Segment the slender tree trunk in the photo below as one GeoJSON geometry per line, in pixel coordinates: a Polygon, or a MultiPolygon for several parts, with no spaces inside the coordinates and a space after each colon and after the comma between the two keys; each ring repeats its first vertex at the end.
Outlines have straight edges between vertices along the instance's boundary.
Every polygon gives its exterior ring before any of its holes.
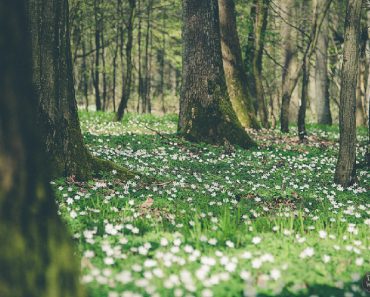
{"type": "Polygon", "coordinates": [[[362,0],[347,0],[347,4],[345,24],[344,47],[340,99],[339,123],[340,131],[340,142],[339,154],[335,174],[335,182],[344,186],[348,186],[354,183],[356,171],[355,164],[356,166],[356,91],[360,50],[360,24],[362,0]]]}
{"type": "Polygon", "coordinates": [[[222,60],[219,24],[218,5],[217,0],[183,0],[183,80],[180,105],[179,132],[183,134],[186,138],[192,141],[202,141],[210,143],[228,143],[235,144],[245,147],[249,147],[254,144],[242,127],[233,109],[228,95],[222,60]]]}
{"type": "Polygon", "coordinates": [[[131,92],[132,76],[132,71],[133,67],[132,58],[133,36],[135,14],[136,0],[130,0],[129,2],[130,6],[130,10],[127,28],[127,32],[126,57],[126,74],[122,89],[122,95],[120,103],[118,109],[116,117],[117,120],[120,121],[122,120],[124,114],[124,110],[127,108],[127,104],[130,97],[131,92]]]}
{"type": "Polygon", "coordinates": [[[300,141],[304,141],[305,138],[307,134],[305,126],[305,121],[307,105],[308,97],[308,91],[309,79],[310,67],[309,63],[310,62],[305,59],[303,62],[302,73],[302,84],[301,97],[298,115],[298,134],[300,141]]]}
{"type": "Polygon", "coordinates": [[[141,0],[138,0],[138,15],[139,13],[138,20],[138,93],[137,112],[141,111],[140,110],[140,104],[142,100],[143,87],[142,68],[141,57],[142,59],[141,42],[142,42],[141,37],[142,33],[141,30],[142,22],[141,17],[142,19],[141,10],[141,0]]]}
{"type": "Polygon", "coordinates": [[[366,88],[367,80],[369,73],[369,65],[366,53],[367,45],[369,41],[368,28],[368,22],[366,13],[364,13],[361,24],[360,53],[359,73],[357,86],[356,103],[356,126],[366,126],[367,122],[367,117],[366,110],[368,102],[366,95],[366,88]]]}
{"type": "Polygon", "coordinates": [[[282,24],[282,38],[284,66],[282,73],[282,100],[280,120],[281,128],[281,132],[289,132],[289,112],[291,96],[291,90],[294,83],[295,64],[297,63],[297,41],[294,34],[294,29],[291,25],[294,21],[294,16],[293,16],[295,1],[293,0],[284,0],[281,2],[282,6],[282,11],[285,12],[284,17],[286,19],[282,24]]]}
{"type": "Polygon", "coordinates": [[[163,9],[162,16],[162,24],[163,30],[161,38],[162,38],[162,47],[159,51],[158,57],[159,56],[160,77],[160,88],[161,104],[161,108],[164,115],[166,113],[165,100],[164,79],[165,55],[166,57],[166,34],[165,36],[166,28],[166,14],[165,9],[163,9]]]}
{"type": "Polygon", "coordinates": [[[101,30],[100,37],[101,35],[101,40],[102,48],[101,52],[102,66],[103,86],[103,91],[102,95],[103,101],[103,111],[107,110],[108,106],[107,93],[107,83],[106,68],[105,51],[105,47],[104,30],[101,30]]]}
{"type": "MultiPolygon", "coordinates": [[[[113,57],[113,84],[112,97],[113,107],[113,111],[116,112],[116,93],[117,75],[117,66],[118,50],[120,45],[119,42],[119,28],[116,28],[117,32],[116,34],[114,54],[113,57]]],[[[119,4],[119,1],[118,2],[119,4]]]]}
{"type": "Polygon", "coordinates": [[[321,124],[332,125],[332,120],[330,108],[329,86],[328,67],[328,37],[329,31],[328,20],[328,16],[326,16],[323,21],[323,22],[318,38],[316,50],[315,82],[316,89],[315,90],[316,101],[317,123],[321,124]]]}
{"type": "Polygon", "coordinates": [[[151,17],[151,12],[152,0],[148,0],[146,13],[147,19],[146,26],[145,39],[144,60],[144,66],[143,73],[144,71],[144,76],[142,79],[143,83],[142,84],[141,105],[141,112],[143,113],[147,113],[149,104],[148,100],[151,99],[148,97],[149,79],[149,53],[150,39],[151,17]]]}
{"type": "Polygon", "coordinates": [[[86,45],[84,40],[82,46],[83,53],[82,62],[83,80],[83,89],[85,101],[85,108],[87,112],[88,110],[89,105],[88,92],[88,73],[86,57],[86,45]]]}
{"type": "MultiPolygon", "coordinates": [[[[79,281],[79,263],[74,257],[74,250],[66,229],[58,216],[54,196],[49,184],[49,172],[42,143],[37,125],[37,100],[32,84],[32,73],[31,50],[27,22],[26,5],[32,7],[32,12],[43,8],[36,3],[19,0],[8,1],[0,0],[0,93],[0,243],[0,297],[59,297],[70,296],[81,297],[85,295],[79,281]]],[[[51,11],[46,11],[43,15],[47,18],[51,11]]]]}
{"type": "Polygon", "coordinates": [[[148,57],[148,63],[146,77],[146,95],[145,93],[146,98],[146,102],[147,108],[146,108],[148,113],[151,113],[152,109],[151,97],[152,81],[152,59],[153,39],[153,34],[152,29],[150,29],[149,34],[150,38],[149,39],[149,47],[148,52],[149,50],[148,57]]]}
{"type": "Polygon", "coordinates": [[[98,111],[102,110],[102,107],[100,95],[100,83],[99,79],[100,65],[100,18],[98,15],[98,10],[99,0],[94,0],[94,6],[95,28],[95,45],[96,49],[95,56],[95,77],[94,82],[95,92],[96,110],[98,111]]]}
{"type": "Polygon", "coordinates": [[[221,44],[223,64],[228,91],[233,108],[241,124],[246,127],[260,128],[254,113],[254,108],[250,97],[248,93],[246,72],[244,68],[238,34],[237,32],[234,0],[219,0],[220,31],[221,33],[221,44]]]}

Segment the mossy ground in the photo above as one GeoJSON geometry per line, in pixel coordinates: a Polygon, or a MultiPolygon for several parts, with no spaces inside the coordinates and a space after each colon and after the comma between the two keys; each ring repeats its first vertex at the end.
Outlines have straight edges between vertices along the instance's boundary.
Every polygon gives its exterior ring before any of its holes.
{"type": "Polygon", "coordinates": [[[142,175],[123,183],[113,172],[85,183],[79,183],[69,179],[54,181],[61,214],[71,230],[82,256],[83,280],[92,297],[109,296],[347,296],[367,296],[361,287],[361,279],[369,269],[369,206],[367,189],[369,184],[370,174],[362,164],[366,143],[366,130],[359,128],[358,168],[358,184],[346,190],[332,184],[337,152],[338,127],[307,126],[310,142],[302,145],[294,134],[284,135],[277,131],[249,131],[260,146],[249,150],[237,149],[231,152],[222,147],[187,142],[176,136],[177,117],[172,115],[161,117],[128,115],[121,124],[114,121],[114,114],[82,113],[80,117],[86,143],[93,155],[126,167],[142,175]],[[144,176],[155,178],[154,182],[145,181],[144,176]]]}

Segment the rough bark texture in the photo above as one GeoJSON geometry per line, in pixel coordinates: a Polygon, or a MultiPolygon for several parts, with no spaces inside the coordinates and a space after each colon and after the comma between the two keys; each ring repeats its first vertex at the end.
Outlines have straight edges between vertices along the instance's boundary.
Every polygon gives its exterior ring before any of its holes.
{"type": "Polygon", "coordinates": [[[287,13],[283,16],[286,18],[286,22],[283,21],[281,30],[282,38],[283,51],[284,67],[282,73],[282,102],[280,119],[282,132],[289,132],[289,109],[292,91],[291,90],[294,83],[294,76],[297,60],[297,46],[296,37],[294,34],[294,29],[289,23],[293,23],[294,0],[284,0],[281,2],[282,6],[282,11],[287,13]]]}
{"type": "Polygon", "coordinates": [[[329,31],[328,24],[328,16],[326,16],[323,21],[321,29],[318,38],[316,50],[315,80],[316,91],[315,89],[316,103],[317,123],[330,125],[332,124],[332,120],[330,108],[329,88],[328,65],[328,35],[329,31]]]}
{"type": "Polygon", "coordinates": [[[79,263],[74,257],[74,249],[65,227],[58,216],[55,201],[49,183],[49,176],[48,167],[36,124],[37,106],[37,99],[33,92],[32,77],[31,51],[25,11],[26,1],[16,0],[10,1],[0,0],[0,93],[0,214],[0,275],[0,297],[63,297],[68,296],[81,297],[85,295],[79,283],[79,263]]]}
{"type": "Polygon", "coordinates": [[[339,123],[340,129],[340,143],[339,154],[335,174],[335,182],[344,186],[349,186],[355,181],[356,149],[356,90],[357,82],[360,47],[360,21],[362,0],[348,0],[347,4],[345,24],[344,47],[340,99],[339,123]]]}
{"type": "Polygon", "coordinates": [[[235,5],[233,0],[219,0],[219,13],[220,21],[221,43],[223,63],[227,86],[228,91],[233,108],[239,120],[243,127],[248,127],[259,128],[259,125],[255,116],[254,109],[251,99],[248,93],[247,84],[247,78],[242,59],[241,49],[238,36],[236,24],[235,5]]]}
{"type": "Polygon", "coordinates": [[[33,82],[39,98],[39,124],[49,161],[52,165],[52,177],[74,175],[80,179],[86,179],[101,170],[116,166],[107,161],[97,160],[90,155],[84,145],[79,122],[73,81],[68,23],[68,0],[30,0],[29,4],[30,26],[32,34],[33,74],[33,82]]]}
{"type": "Polygon", "coordinates": [[[116,117],[117,121],[121,121],[123,117],[125,109],[127,108],[127,104],[130,97],[131,90],[132,74],[133,65],[132,60],[133,35],[133,30],[134,20],[135,14],[136,0],[129,0],[130,9],[129,16],[127,27],[128,37],[127,35],[126,54],[126,74],[124,78],[122,89],[122,95],[120,103],[118,109],[116,117]]]}
{"type": "Polygon", "coordinates": [[[202,141],[210,143],[222,143],[227,142],[245,147],[249,147],[254,144],[248,135],[242,127],[232,107],[228,94],[222,62],[219,23],[218,5],[217,0],[183,0],[183,81],[180,102],[179,132],[184,135],[187,139],[194,141],[202,141]]]}
{"type": "Polygon", "coordinates": [[[359,65],[359,73],[357,86],[356,101],[356,126],[366,126],[368,121],[367,116],[367,111],[366,113],[368,102],[366,91],[366,86],[368,78],[369,72],[369,63],[367,55],[366,56],[367,45],[369,41],[368,28],[368,22],[366,13],[364,13],[362,17],[361,26],[360,50],[359,65]]]}

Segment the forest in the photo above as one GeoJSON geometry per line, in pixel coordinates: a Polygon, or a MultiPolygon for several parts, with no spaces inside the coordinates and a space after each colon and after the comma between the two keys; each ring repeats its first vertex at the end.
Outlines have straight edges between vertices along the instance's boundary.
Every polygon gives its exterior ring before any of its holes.
{"type": "Polygon", "coordinates": [[[0,297],[216,297],[220,296],[343,297],[369,296],[370,291],[370,41],[370,0],[0,0],[0,297]]]}

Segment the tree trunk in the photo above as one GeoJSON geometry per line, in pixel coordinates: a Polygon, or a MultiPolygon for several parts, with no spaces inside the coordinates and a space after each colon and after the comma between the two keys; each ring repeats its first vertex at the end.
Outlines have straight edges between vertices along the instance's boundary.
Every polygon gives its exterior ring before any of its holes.
{"type": "Polygon", "coordinates": [[[310,62],[305,59],[303,62],[302,73],[302,84],[301,97],[298,115],[298,124],[297,122],[298,130],[298,135],[301,142],[304,141],[307,134],[305,126],[305,121],[307,105],[308,97],[308,89],[309,79],[310,67],[309,63],[310,62]]]}
{"type": "Polygon", "coordinates": [[[339,123],[340,130],[339,153],[335,174],[335,182],[345,187],[354,183],[356,171],[355,164],[356,166],[356,92],[358,69],[360,50],[360,24],[362,0],[348,0],[347,5],[345,24],[344,44],[343,61],[341,83],[340,100],[339,123]]]}
{"type": "Polygon", "coordinates": [[[246,72],[244,68],[236,23],[235,7],[234,0],[219,0],[219,12],[220,22],[221,44],[223,64],[228,91],[233,108],[239,120],[243,127],[247,127],[260,128],[254,113],[254,108],[250,97],[248,93],[246,72]]]}
{"type": "Polygon", "coordinates": [[[83,80],[83,89],[85,101],[85,108],[87,112],[88,110],[89,105],[88,92],[88,73],[86,57],[86,45],[84,40],[82,45],[83,53],[82,62],[83,80]]]}
{"type": "Polygon", "coordinates": [[[68,0],[31,0],[29,6],[30,23],[32,32],[33,72],[33,80],[39,99],[39,120],[40,128],[53,171],[52,177],[67,176],[75,175],[79,179],[86,179],[102,170],[110,170],[114,168],[122,173],[122,177],[126,175],[126,170],[121,169],[109,162],[93,158],[84,145],[79,122],[73,81],[68,21],[68,0]]]}
{"type": "Polygon", "coordinates": [[[151,112],[150,99],[150,55],[149,51],[150,45],[151,21],[151,16],[152,0],[149,0],[147,4],[147,21],[146,25],[145,42],[145,48],[144,71],[143,85],[142,96],[142,103],[141,101],[142,113],[144,113],[151,112]]]}
{"type": "Polygon", "coordinates": [[[254,37],[255,46],[253,61],[253,71],[255,79],[256,95],[256,99],[258,103],[258,113],[262,124],[264,128],[269,128],[268,115],[268,111],[265,96],[263,85],[262,65],[263,59],[263,55],[265,35],[266,31],[268,14],[268,9],[270,0],[257,0],[255,25],[254,30],[255,30],[254,37]]]}
{"type": "Polygon", "coordinates": [[[141,17],[142,19],[141,12],[141,0],[138,0],[138,14],[139,12],[138,21],[138,93],[137,112],[141,111],[140,110],[140,105],[142,100],[143,88],[142,68],[141,58],[142,56],[142,49],[141,45],[142,42],[141,37],[142,33],[141,30],[142,22],[141,17]]]}
{"type": "Polygon", "coordinates": [[[98,111],[102,110],[102,107],[100,95],[100,83],[99,79],[100,65],[100,18],[98,15],[98,10],[99,0],[94,0],[94,6],[95,28],[95,45],[96,49],[95,56],[95,75],[94,84],[95,90],[96,110],[98,111]]]}
{"type": "Polygon", "coordinates": [[[287,18],[282,24],[282,45],[284,46],[283,51],[284,62],[283,66],[284,66],[282,73],[282,100],[280,120],[281,128],[282,132],[289,132],[289,111],[291,96],[291,91],[294,80],[295,65],[297,62],[297,41],[293,30],[295,30],[290,24],[294,22],[294,0],[284,0],[281,2],[282,6],[282,10],[285,14],[284,18],[287,18]]]}
{"type": "Polygon", "coordinates": [[[222,59],[219,23],[218,5],[217,0],[183,0],[183,79],[180,104],[179,132],[192,141],[201,141],[218,144],[225,143],[237,144],[243,147],[249,147],[254,144],[239,122],[233,109],[228,95],[222,59]]]}
{"type": "Polygon", "coordinates": [[[104,36],[103,23],[101,23],[102,27],[101,34],[100,32],[102,48],[101,52],[102,66],[103,85],[103,91],[102,95],[103,99],[103,111],[107,110],[108,106],[107,93],[107,82],[106,69],[105,50],[105,41],[104,36]]]}
{"type": "Polygon", "coordinates": [[[321,124],[332,125],[332,120],[330,108],[329,86],[328,67],[328,37],[329,31],[328,20],[328,16],[326,16],[323,21],[323,22],[318,38],[316,50],[315,80],[315,84],[316,88],[315,91],[316,101],[317,123],[321,124]]]}
{"type": "Polygon", "coordinates": [[[367,118],[366,109],[368,102],[366,95],[366,86],[369,73],[369,64],[367,59],[366,50],[367,45],[369,41],[368,30],[368,22],[366,13],[364,13],[361,24],[360,52],[359,74],[357,86],[356,103],[356,126],[366,126],[367,122],[367,118]]]}
{"type": "Polygon", "coordinates": [[[127,32],[126,57],[126,74],[125,78],[123,82],[122,91],[122,95],[120,103],[118,109],[116,117],[117,120],[120,121],[122,120],[124,114],[124,110],[127,108],[127,104],[130,97],[131,92],[132,74],[132,70],[133,66],[132,59],[133,35],[136,0],[130,0],[129,3],[130,7],[130,11],[129,16],[127,28],[127,32]]]}
{"type": "MultiPolygon", "coordinates": [[[[57,213],[55,199],[49,184],[49,173],[44,151],[37,125],[37,107],[38,103],[32,85],[32,73],[31,50],[27,25],[26,4],[36,8],[34,3],[27,3],[21,0],[8,1],[0,0],[0,93],[0,215],[0,276],[0,297],[60,297],[69,296],[80,297],[86,296],[79,282],[79,263],[74,257],[75,252],[66,229],[57,213]]],[[[45,10],[45,18],[49,14],[50,10],[45,10]]],[[[36,7],[41,10],[41,5],[36,7]]]]}

